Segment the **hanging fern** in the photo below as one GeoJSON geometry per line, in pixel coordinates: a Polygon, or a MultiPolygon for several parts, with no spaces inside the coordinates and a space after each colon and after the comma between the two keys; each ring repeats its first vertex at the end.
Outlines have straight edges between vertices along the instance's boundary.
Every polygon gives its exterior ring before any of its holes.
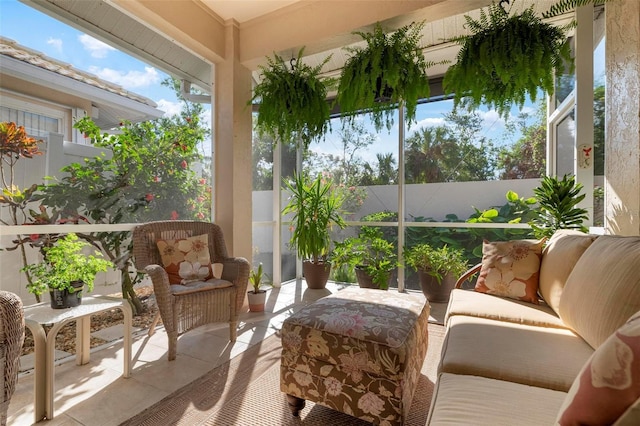
{"type": "Polygon", "coordinates": [[[454,104],[456,108],[462,101],[468,108],[476,108],[483,103],[494,108],[503,116],[508,115],[512,102],[522,107],[527,97],[535,101],[539,87],[550,95],[554,91],[554,73],[560,74],[565,71],[565,64],[573,67],[573,60],[563,29],[543,22],[533,11],[533,5],[518,15],[509,16],[509,12],[498,3],[493,2],[486,11],[482,9],[478,20],[465,16],[466,22],[471,34],[452,39],[462,46],[457,58],[457,62],[449,68],[444,77],[443,84],[446,93],[454,93],[454,104]]]}
{"type": "Polygon", "coordinates": [[[546,12],[542,14],[542,18],[546,19],[565,14],[573,10],[577,7],[579,7],[591,4],[595,6],[599,6],[611,0],[560,0],[559,2],[551,6],[551,8],[546,12]]]}
{"type": "Polygon", "coordinates": [[[320,79],[319,75],[323,66],[330,60],[331,56],[327,57],[322,63],[314,67],[304,64],[300,61],[304,48],[299,51],[297,57],[291,61],[291,66],[287,66],[283,58],[274,53],[274,58],[267,58],[267,66],[258,67],[262,73],[262,80],[254,89],[254,94],[250,102],[260,102],[256,126],[259,133],[271,135],[277,141],[288,143],[300,140],[306,149],[313,140],[318,140],[324,136],[329,128],[329,117],[331,107],[327,101],[327,89],[336,82],[332,79],[320,79]]]}
{"type": "Polygon", "coordinates": [[[366,43],[366,47],[350,47],[344,48],[351,54],[342,69],[337,97],[343,117],[348,122],[352,122],[358,113],[370,113],[375,127],[379,131],[385,125],[389,130],[392,126],[395,109],[402,100],[406,108],[406,118],[409,123],[415,121],[415,113],[418,100],[429,96],[429,80],[425,71],[432,63],[425,61],[420,45],[421,33],[424,23],[413,23],[403,27],[390,34],[386,34],[378,22],[372,33],[356,32],[366,43]]]}

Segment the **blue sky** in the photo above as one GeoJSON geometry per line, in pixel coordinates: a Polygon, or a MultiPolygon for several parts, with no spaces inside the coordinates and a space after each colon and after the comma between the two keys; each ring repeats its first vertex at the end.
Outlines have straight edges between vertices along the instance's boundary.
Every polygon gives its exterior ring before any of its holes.
{"type": "Polygon", "coordinates": [[[180,107],[173,92],[159,83],[169,76],[160,70],[119,51],[104,43],[53,18],[15,0],[0,0],[0,34],[4,37],[11,39],[22,45],[41,52],[50,57],[70,64],[76,68],[93,74],[104,80],[117,84],[128,90],[149,98],[158,104],[158,108],[170,114],[180,111],[180,107]]]}

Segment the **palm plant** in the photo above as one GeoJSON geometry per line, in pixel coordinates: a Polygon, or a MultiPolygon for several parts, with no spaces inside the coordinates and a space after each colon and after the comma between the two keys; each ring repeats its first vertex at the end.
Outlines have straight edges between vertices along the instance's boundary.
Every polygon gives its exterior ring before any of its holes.
{"type": "Polygon", "coordinates": [[[534,189],[534,194],[539,204],[540,208],[536,218],[531,222],[531,226],[537,238],[549,237],[559,229],[575,229],[584,232],[588,232],[588,229],[583,225],[583,221],[588,220],[587,210],[576,206],[585,198],[585,194],[580,194],[583,185],[575,182],[575,177],[565,175],[562,179],[552,176],[545,176],[542,180],[540,186],[534,189]]]}

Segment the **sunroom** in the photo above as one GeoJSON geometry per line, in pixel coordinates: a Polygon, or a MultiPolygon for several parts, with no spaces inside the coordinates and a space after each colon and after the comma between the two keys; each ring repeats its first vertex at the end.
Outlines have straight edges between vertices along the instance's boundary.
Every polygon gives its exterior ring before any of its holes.
{"type": "MultiPolygon", "coordinates": [[[[314,157],[280,143],[274,144],[252,136],[253,110],[247,107],[253,85],[260,80],[259,66],[275,52],[289,60],[304,46],[306,56],[299,59],[314,66],[333,53],[332,59],[323,66],[323,76],[337,76],[347,56],[342,47],[358,42],[352,31],[370,30],[377,21],[390,31],[414,21],[426,21],[423,37],[425,59],[435,62],[455,58],[456,46],[447,40],[464,31],[464,14],[474,14],[492,2],[464,0],[396,2],[298,2],[141,2],[137,1],[83,2],[25,1],[30,5],[78,26],[88,33],[145,59],[201,90],[200,94],[210,95],[212,107],[211,182],[212,192],[210,219],[222,227],[230,253],[264,264],[275,286],[302,278],[301,263],[289,245],[289,224],[281,212],[288,194],[275,190],[292,171],[309,168],[315,172],[338,169],[323,162],[333,152],[337,158],[346,135],[338,116],[332,119],[332,131],[325,141],[310,145],[311,150],[326,155],[314,157]],[[140,40],[141,34],[172,43],[192,56],[189,69],[180,69],[180,60],[148,51],[140,40]],[[273,152],[263,156],[260,169],[268,178],[255,182],[257,143],[265,143],[273,152]],[[128,21],[140,26],[141,33],[128,32],[128,21]]],[[[590,6],[562,17],[566,22],[575,16],[579,24],[571,34],[576,63],[573,87],[560,97],[551,97],[537,107],[547,109],[545,121],[547,148],[544,173],[551,175],[573,174],[584,187],[586,197],[581,205],[590,212],[587,224],[597,233],[638,235],[640,210],[640,120],[638,116],[640,93],[640,63],[637,38],[640,15],[637,4],[631,0],[615,0],[594,8],[590,6]],[[579,150],[594,146],[594,86],[598,84],[595,68],[604,72],[604,141],[600,157],[586,167],[579,162],[579,150]]],[[[347,217],[349,227],[335,235],[335,241],[354,234],[364,218],[396,236],[396,256],[402,261],[402,248],[411,235],[426,230],[474,230],[480,237],[494,238],[507,228],[517,235],[529,226],[485,224],[472,225],[463,221],[475,212],[506,204],[504,196],[509,190],[528,198],[540,179],[499,180],[493,170],[486,182],[454,183],[446,179],[425,186],[421,181],[408,179],[407,144],[418,129],[403,122],[403,113],[397,112],[393,129],[365,134],[384,145],[379,151],[360,158],[361,163],[370,163],[373,174],[366,185],[355,185],[356,210],[347,217]],[[392,175],[384,174],[384,156],[390,154],[392,175]],[[465,224],[453,225],[447,217],[453,214],[465,224]]],[[[440,64],[429,69],[432,98],[417,106],[421,120],[441,120],[443,104],[450,110],[451,101],[443,96],[441,78],[447,66],[440,64]]],[[[22,226],[2,226],[3,239],[19,234],[67,232],[58,225],[22,226]]],[[[124,223],[116,225],[81,225],[79,232],[130,231],[136,224],[124,223]]],[[[11,289],[26,300],[33,301],[19,272],[11,270],[11,289]]],[[[402,290],[414,290],[409,270],[400,267],[392,287],[402,290]]],[[[555,2],[512,2],[522,8],[534,3],[537,10],[546,10],[555,2]]],[[[3,290],[7,284],[3,260],[3,290]]]]}

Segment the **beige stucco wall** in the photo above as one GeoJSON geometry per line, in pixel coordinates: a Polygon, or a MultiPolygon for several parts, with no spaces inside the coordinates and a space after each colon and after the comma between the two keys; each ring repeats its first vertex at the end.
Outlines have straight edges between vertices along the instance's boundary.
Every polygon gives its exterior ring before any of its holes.
{"type": "Polygon", "coordinates": [[[608,233],[624,235],[640,235],[640,2],[636,0],[622,0],[607,3],[606,12],[606,137],[605,190],[605,226],[608,233]]]}

